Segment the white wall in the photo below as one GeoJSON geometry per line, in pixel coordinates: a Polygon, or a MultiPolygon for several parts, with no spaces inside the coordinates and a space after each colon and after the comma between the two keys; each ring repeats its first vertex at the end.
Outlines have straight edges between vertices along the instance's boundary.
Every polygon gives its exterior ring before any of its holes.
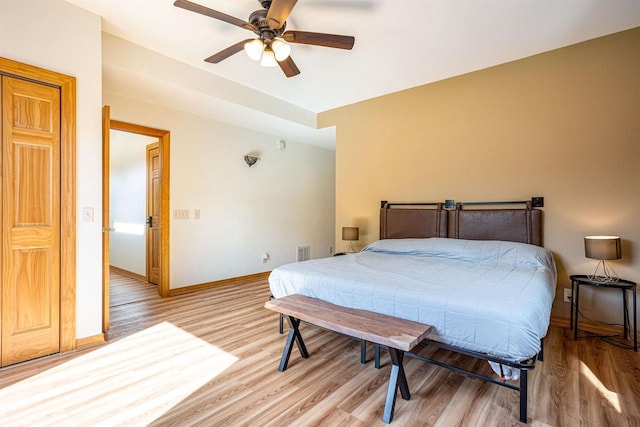
{"type": "Polygon", "coordinates": [[[146,188],[146,145],[156,142],[156,138],[115,130],[110,131],[110,225],[116,229],[110,233],[110,265],[144,276],[146,272],[146,235],[147,227],[145,221],[147,213],[146,206],[147,193],[146,188]]]}
{"type": "Polygon", "coordinates": [[[77,338],[101,334],[101,134],[101,22],[98,16],[60,0],[1,0],[0,5],[0,56],[77,77],[77,206],[78,210],[77,237],[77,338]],[[93,224],[81,222],[80,211],[81,207],[93,207],[95,216],[93,224]]]}
{"type": "Polygon", "coordinates": [[[279,265],[295,261],[296,245],[311,245],[311,258],[330,256],[329,248],[334,246],[335,168],[334,152],[289,140],[285,150],[277,151],[278,137],[145,103],[109,93],[105,85],[104,103],[111,106],[112,119],[171,131],[170,170],[170,209],[189,209],[191,217],[187,220],[172,219],[170,225],[170,288],[176,288],[271,270],[279,265]],[[262,159],[251,168],[243,161],[243,155],[255,152],[262,159]],[[261,257],[267,251],[272,259],[263,265],[261,257]],[[193,219],[193,209],[200,209],[201,219],[193,219]]]}
{"type": "MultiPolygon", "coordinates": [[[[329,256],[329,246],[334,246],[334,152],[291,141],[283,152],[276,151],[277,137],[105,94],[105,103],[111,105],[114,119],[170,130],[172,138],[171,155],[171,208],[201,209],[202,219],[171,222],[171,288],[267,271],[283,263],[295,261],[295,245],[310,244],[312,257],[329,256]],[[243,156],[252,151],[260,151],[262,160],[250,169],[243,161],[243,156]],[[271,254],[271,262],[262,265],[261,254],[266,251],[271,254]]],[[[101,53],[101,22],[98,16],[60,0],[1,0],[0,5],[0,56],[74,76],[77,80],[77,328],[76,337],[82,338],[101,334],[102,289],[101,284],[101,110],[102,104],[101,53]],[[94,223],[81,222],[81,207],[94,207],[94,223]]]]}

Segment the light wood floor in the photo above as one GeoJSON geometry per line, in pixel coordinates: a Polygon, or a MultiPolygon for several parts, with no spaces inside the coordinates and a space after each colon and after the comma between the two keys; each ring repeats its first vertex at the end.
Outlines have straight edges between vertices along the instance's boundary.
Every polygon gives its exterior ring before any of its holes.
{"type": "Polygon", "coordinates": [[[110,307],[112,308],[123,305],[142,301],[146,300],[159,298],[157,285],[135,279],[112,268],[110,271],[110,307]]]}
{"type": "MultiPolygon", "coordinates": [[[[312,357],[303,361],[295,348],[287,372],[276,371],[285,338],[277,333],[277,314],[262,308],[269,295],[266,280],[219,287],[165,299],[155,297],[113,306],[109,344],[62,355],[58,355],[0,370],[0,425],[54,425],[77,426],[99,425],[252,426],[316,425],[337,426],[380,426],[390,365],[385,354],[381,370],[359,363],[359,343],[303,324],[302,333],[312,357]]],[[[640,426],[640,354],[595,340],[573,341],[569,331],[553,326],[545,343],[545,360],[530,374],[529,426],[640,426]]],[[[519,425],[517,392],[466,377],[410,358],[405,364],[412,400],[398,399],[392,426],[498,426],[519,425]]],[[[487,363],[428,348],[421,352],[490,374],[487,363]]]]}

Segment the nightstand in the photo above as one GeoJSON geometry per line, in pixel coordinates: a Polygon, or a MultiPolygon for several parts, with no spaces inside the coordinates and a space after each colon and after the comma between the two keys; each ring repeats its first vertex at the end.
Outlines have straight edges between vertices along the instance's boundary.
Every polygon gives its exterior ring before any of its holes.
{"type": "MultiPolygon", "coordinates": [[[[601,288],[620,289],[622,293],[623,305],[623,336],[625,340],[630,327],[629,320],[627,314],[627,291],[631,291],[633,299],[633,336],[633,346],[624,344],[617,341],[614,343],[620,346],[638,351],[636,300],[636,283],[628,280],[620,279],[615,283],[602,283],[592,280],[586,275],[570,275],[573,300],[572,303],[570,319],[570,325],[574,330],[574,340],[578,340],[579,294],[580,286],[591,286],[601,288]]],[[[610,338],[620,336],[618,335],[606,336],[592,335],[595,337],[610,338]]]]}

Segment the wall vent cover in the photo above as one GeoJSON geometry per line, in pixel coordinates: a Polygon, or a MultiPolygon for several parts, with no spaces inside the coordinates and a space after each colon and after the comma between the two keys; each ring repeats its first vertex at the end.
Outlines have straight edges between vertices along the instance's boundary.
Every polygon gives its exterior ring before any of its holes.
{"type": "Polygon", "coordinates": [[[304,246],[297,246],[296,249],[296,260],[297,262],[309,260],[310,258],[310,247],[311,246],[308,245],[304,246]]]}

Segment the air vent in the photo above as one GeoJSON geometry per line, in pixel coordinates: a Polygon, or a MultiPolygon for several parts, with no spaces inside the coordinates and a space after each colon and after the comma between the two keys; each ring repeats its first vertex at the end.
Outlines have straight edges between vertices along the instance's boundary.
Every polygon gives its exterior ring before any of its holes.
{"type": "Polygon", "coordinates": [[[297,246],[296,249],[296,260],[297,262],[309,260],[310,258],[310,246],[308,245],[306,246],[297,246]]]}

